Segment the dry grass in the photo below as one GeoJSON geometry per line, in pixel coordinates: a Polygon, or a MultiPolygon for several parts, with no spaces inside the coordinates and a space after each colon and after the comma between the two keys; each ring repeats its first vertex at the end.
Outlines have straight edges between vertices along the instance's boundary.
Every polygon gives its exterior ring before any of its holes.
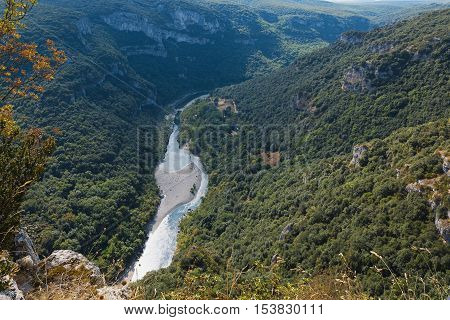
{"type": "MultiPolygon", "coordinates": [[[[444,300],[448,298],[449,294],[449,286],[444,279],[443,279],[431,270],[430,274],[424,277],[405,273],[401,276],[399,276],[393,272],[385,258],[374,251],[371,251],[371,254],[378,258],[381,264],[380,267],[375,266],[375,270],[380,273],[386,271],[389,273],[392,284],[393,293],[391,299],[408,300],[429,300],[438,298],[444,300]]],[[[424,254],[431,255],[430,249],[424,248],[419,248],[413,247],[411,250],[423,252],[424,254]]]]}
{"type": "Polygon", "coordinates": [[[35,288],[26,294],[25,298],[28,300],[96,300],[101,298],[97,292],[98,286],[91,282],[89,270],[67,270],[63,267],[53,269],[49,272],[45,271],[41,274],[37,276],[35,288]]]}

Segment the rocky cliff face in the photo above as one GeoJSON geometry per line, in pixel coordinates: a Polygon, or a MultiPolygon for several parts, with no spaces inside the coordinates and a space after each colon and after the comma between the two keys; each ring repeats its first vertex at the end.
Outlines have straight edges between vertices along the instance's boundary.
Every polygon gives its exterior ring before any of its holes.
{"type": "MultiPolygon", "coordinates": [[[[147,18],[133,13],[123,12],[117,12],[110,15],[102,17],[104,22],[110,26],[120,31],[139,32],[143,32],[148,37],[155,41],[160,45],[163,45],[163,41],[170,39],[176,42],[180,42],[203,45],[212,42],[206,38],[192,36],[186,33],[168,29],[164,29],[154,24],[147,18]]],[[[192,24],[196,21],[198,21],[198,25],[211,32],[211,30],[216,30],[213,24],[207,23],[200,17],[202,16],[192,14],[190,15],[178,13],[179,14],[174,13],[175,16],[173,22],[174,27],[178,30],[186,30],[188,25],[192,24]]]]}
{"type": "Polygon", "coordinates": [[[441,157],[443,162],[442,167],[443,174],[430,179],[422,179],[412,183],[410,183],[405,187],[406,191],[411,193],[414,192],[427,195],[429,198],[428,202],[435,214],[435,226],[439,234],[446,243],[450,243],[450,211],[443,200],[446,195],[445,190],[449,194],[448,184],[447,180],[449,175],[449,169],[448,152],[441,150],[437,150],[436,154],[441,157]]]}
{"type": "Polygon", "coordinates": [[[220,25],[218,20],[214,18],[208,19],[203,15],[193,11],[189,10],[185,10],[178,8],[170,14],[173,20],[173,24],[176,29],[181,30],[187,30],[191,26],[199,26],[204,30],[212,34],[218,32],[220,29],[220,25]]]}

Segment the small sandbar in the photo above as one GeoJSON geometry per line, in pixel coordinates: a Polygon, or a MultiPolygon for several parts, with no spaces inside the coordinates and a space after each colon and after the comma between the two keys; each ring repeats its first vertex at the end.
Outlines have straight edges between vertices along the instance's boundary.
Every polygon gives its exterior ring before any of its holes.
{"type": "Polygon", "coordinates": [[[197,188],[201,185],[202,173],[198,167],[194,163],[190,163],[189,165],[177,172],[167,172],[162,165],[160,166],[155,173],[155,177],[158,185],[164,197],[162,199],[158,210],[153,229],[157,228],[161,222],[172,210],[181,205],[188,203],[194,199],[197,188]]]}

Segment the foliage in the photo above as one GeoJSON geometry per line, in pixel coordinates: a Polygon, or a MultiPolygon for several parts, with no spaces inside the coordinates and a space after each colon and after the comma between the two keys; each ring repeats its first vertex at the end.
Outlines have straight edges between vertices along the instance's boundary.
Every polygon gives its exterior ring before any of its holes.
{"type": "MultiPolygon", "coordinates": [[[[344,268],[357,273],[358,284],[367,296],[374,297],[412,299],[445,298],[448,293],[449,276],[447,267],[450,256],[448,245],[442,243],[434,227],[435,212],[429,206],[430,193],[407,193],[405,186],[412,181],[441,174],[441,160],[435,156],[435,150],[448,148],[448,121],[443,121],[420,127],[400,130],[385,140],[369,142],[368,161],[360,170],[348,165],[352,156],[338,156],[307,165],[286,165],[249,175],[243,180],[238,176],[221,178],[210,190],[201,207],[190,215],[182,224],[177,253],[171,268],[150,274],[141,285],[149,290],[146,297],[150,298],[154,287],[162,296],[187,293],[185,286],[198,285],[199,277],[193,282],[191,270],[199,267],[208,279],[219,279],[212,288],[220,293],[226,289],[225,260],[231,259],[233,269],[240,269],[259,261],[269,265],[274,254],[284,259],[282,280],[294,285],[297,280],[294,270],[306,270],[312,274],[311,279],[338,272],[344,268]],[[282,238],[282,232],[288,224],[292,224],[292,231],[282,238]],[[182,261],[195,254],[198,258],[187,264],[182,261]],[[385,262],[370,251],[380,252],[385,262]],[[341,252],[348,262],[343,264],[341,252]],[[402,173],[396,178],[396,168],[402,173]],[[417,141],[421,141],[420,147],[416,148],[417,141]]],[[[208,291],[200,298],[225,298],[217,293],[208,291]]],[[[258,277],[250,277],[248,281],[257,281],[258,277]]],[[[199,298],[191,294],[190,298],[199,298]]],[[[291,297],[289,292],[284,297],[291,297]]]]}
{"type": "Polygon", "coordinates": [[[49,156],[54,149],[55,141],[50,137],[46,137],[43,131],[35,128],[22,132],[13,118],[13,107],[5,102],[14,101],[18,97],[38,97],[36,93],[43,91],[42,82],[51,80],[58,66],[65,61],[64,53],[56,48],[51,40],[47,43],[52,55],[50,58],[37,52],[37,45],[22,42],[18,33],[18,28],[23,27],[21,21],[36,2],[26,0],[22,1],[6,0],[4,4],[4,12],[0,22],[0,104],[0,156],[0,216],[1,220],[0,229],[0,244],[3,249],[10,249],[15,234],[20,224],[20,214],[19,209],[25,193],[33,182],[37,180],[43,172],[49,156]]]}
{"type": "Polygon", "coordinates": [[[58,80],[49,84],[39,102],[26,101],[16,105],[21,125],[54,131],[57,148],[42,180],[29,191],[23,205],[25,223],[40,253],[45,256],[57,249],[70,249],[83,253],[93,260],[107,273],[108,279],[115,279],[141,250],[147,236],[145,231],[159,204],[159,193],[152,175],[154,167],[164,154],[168,130],[163,116],[172,109],[163,110],[159,107],[184,94],[208,89],[245,79],[263,70],[268,70],[291,62],[297,55],[324,45],[330,39],[335,39],[340,31],[349,28],[366,29],[371,25],[367,19],[355,20],[320,14],[312,10],[309,14],[300,13],[310,21],[323,20],[330,26],[340,28],[323,30],[318,35],[311,30],[304,36],[288,34],[290,28],[286,20],[271,24],[260,19],[265,14],[229,5],[203,4],[192,1],[155,1],[144,3],[116,1],[71,1],[58,0],[43,3],[35,9],[29,21],[30,28],[23,32],[22,38],[45,46],[43,34],[64,47],[69,60],[54,78],[58,80]],[[206,45],[178,42],[171,38],[164,40],[163,44],[167,51],[167,58],[147,53],[156,43],[141,32],[124,32],[108,26],[102,18],[119,10],[131,13],[142,15],[161,29],[184,33],[191,37],[209,39],[206,45]],[[185,31],[174,28],[173,12],[178,8],[199,13],[208,21],[218,19],[221,29],[216,33],[211,34],[195,25],[189,25],[185,31]],[[157,130],[155,141],[144,147],[135,135],[143,128],[157,130]],[[146,174],[141,173],[141,151],[150,158],[146,174]]]}
{"type": "Polygon", "coordinates": [[[10,284],[10,281],[15,274],[18,270],[18,269],[17,265],[13,262],[11,260],[7,251],[0,251],[0,291],[2,291],[8,288],[10,284]]]}
{"type": "MultiPolygon", "coordinates": [[[[256,78],[245,83],[215,91],[214,96],[235,100],[238,114],[219,111],[211,100],[199,103],[182,113],[182,138],[196,154],[201,156],[210,176],[210,187],[202,205],[182,222],[177,253],[171,268],[148,275],[141,285],[158,290],[163,295],[173,292],[183,293],[183,286],[190,282],[190,272],[198,266],[212,279],[223,278],[227,269],[225,261],[232,261],[232,270],[241,270],[259,261],[268,267],[276,256],[283,259],[282,279],[296,283],[295,270],[303,270],[311,274],[311,278],[325,274],[334,274],[344,268],[356,273],[359,284],[366,295],[377,298],[422,299],[442,299],[448,296],[450,250],[436,230],[435,221],[443,212],[448,212],[448,176],[443,171],[443,161],[439,152],[449,150],[449,73],[448,38],[449,10],[422,15],[418,18],[364,34],[353,33],[336,44],[317,53],[300,58],[296,63],[269,76],[256,78]],[[282,155],[282,164],[272,167],[262,162],[261,152],[278,152],[282,155]],[[193,251],[208,252],[208,258],[187,266],[183,262],[193,251]],[[421,180],[432,181],[432,187],[416,192],[407,191],[406,186],[421,180]],[[347,73],[363,75],[354,83],[371,85],[346,87],[347,73]],[[356,163],[352,163],[352,146],[363,145],[365,151],[356,163]],[[438,190],[442,199],[431,206],[433,190],[438,190]]],[[[226,281],[218,281],[218,289],[223,290],[226,281]]],[[[203,296],[217,297],[212,291],[203,296]]]]}
{"type": "MultiPolygon", "coordinates": [[[[351,8],[343,12],[335,8],[327,10],[317,7],[254,10],[248,7],[225,4],[200,3],[196,1],[162,1],[138,2],[82,0],[77,1],[55,0],[42,3],[28,22],[32,28],[23,31],[23,38],[45,46],[47,36],[64,47],[69,60],[47,87],[40,102],[24,101],[14,107],[20,115],[19,124],[29,127],[39,127],[54,131],[57,147],[52,161],[40,182],[29,191],[23,205],[25,222],[41,254],[46,255],[56,249],[71,249],[81,252],[97,262],[110,279],[115,279],[141,249],[146,237],[146,226],[156,212],[160,200],[155,180],[149,175],[163,155],[167,133],[163,116],[172,108],[161,110],[161,106],[184,94],[205,90],[246,79],[278,68],[288,64],[301,55],[321,47],[338,38],[341,31],[352,29],[365,30],[373,26],[370,16],[380,17],[378,8],[366,14],[351,8]],[[167,57],[155,54],[156,42],[142,32],[122,31],[105,23],[103,17],[121,11],[143,17],[160,29],[206,40],[205,44],[178,42],[170,37],[162,41],[167,57]],[[187,25],[185,30],[174,22],[174,12],[178,8],[199,13],[207,20],[217,19],[221,29],[212,34],[198,25],[187,25]],[[135,138],[142,128],[158,129],[162,128],[149,145],[142,147],[143,137],[135,138]],[[150,159],[146,174],[142,174],[141,150],[150,159]]],[[[236,129],[235,123],[225,121],[227,133],[236,129]]],[[[253,157],[255,171],[261,165],[253,157]]],[[[250,122],[244,111],[244,120],[250,122]]],[[[261,92],[272,93],[264,88],[261,92]]]]}
{"type": "Polygon", "coordinates": [[[44,91],[44,86],[48,81],[52,80],[58,67],[63,64],[66,60],[64,52],[56,48],[54,42],[48,39],[46,43],[50,56],[48,56],[38,53],[36,44],[22,41],[18,29],[24,25],[21,22],[37,1],[35,0],[4,0],[4,12],[0,24],[0,102],[3,103],[13,100],[19,97],[31,97],[35,99],[44,91]]]}
{"type": "MultiPolygon", "coordinates": [[[[136,291],[142,293],[135,298],[144,299],[197,300],[220,299],[220,300],[237,299],[276,300],[280,299],[289,300],[297,300],[318,299],[322,300],[333,299],[365,299],[369,298],[361,290],[357,279],[353,274],[349,274],[345,271],[335,274],[324,274],[313,277],[299,271],[293,279],[286,279],[282,272],[283,260],[278,260],[270,266],[265,266],[258,262],[245,268],[233,270],[228,261],[226,270],[220,273],[216,273],[193,266],[187,272],[177,288],[171,291],[158,291],[155,287],[155,283],[161,282],[161,278],[157,277],[155,273],[149,274],[145,282],[135,287],[136,291]]],[[[174,268],[161,272],[164,276],[169,277],[174,268]]]]}
{"type": "Polygon", "coordinates": [[[107,3],[99,0],[82,0],[76,1],[56,0],[42,4],[41,9],[49,12],[45,18],[36,17],[36,25],[50,31],[73,50],[88,56],[108,71],[112,70],[111,65],[124,56],[127,65],[142,78],[154,85],[155,99],[159,104],[164,105],[185,94],[212,89],[233,83],[238,83],[253,76],[271,71],[290,63],[300,55],[313,51],[337,39],[342,32],[349,30],[367,30],[375,25],[371,19],[378,15],[378,9],[373,9],[367,16],[356,8],[350,8],[344,14],[338,7],[324,13],[319,4],[306,9],[300,8],[292,8],[287,11],[269,7],[260,11],[246,6],[208,1],[161,0],[141,2],[125,2],[121,0],[114,0],[107,3]],[[148,23],[149,30],[155,30],[156,34],[167,32],[173,36],[163,36],[163,40],[144,34],[145,28],[137,27],[138,31],[126,31],[116,26],[107,25],[104,18],[116,13],[124,13],[136,16],[135,20],[148,23]],[[199,18],[183,18],[182,14],[199,18]],[[202,24],[211,23],[212,29],[202,24]],[[181,19],[177,16],[181,11],[181,19]]]}
{"type": "Polygon", "coordinates": [[[24,197],[25,192],[28,190],[32,182],[38,179],[43,172],[49,155],[53,152],[55,144],[54,139],[44,136],[42,130],[36,129],[31,129],[24,133],[16,126],[12,117],[12,106],[5,106],[0,109],[0,144],[1,148],[0,159],[0,179],[1,183],[0,206],[1,209],[0,242],[3,248],[10,248],[14,236],[20,224],[20,214],[19,209],[24,197]]]}
{"type": "MultiPolygon", "coordinates": [[[[65,65],[57,76],[57,80],[51,83],[39,102],[26,101],[16,107],[21,116],[21,124],[42,127],[55,133],[57,148],[42,180],[29,191],[23,204],[24,222],[38,249],[39,254],[46,255],[57,249],[69,249],[82,253],[97,263],[110,279],[115,279],[142,247],[146,237],[146,228],[156,211],[159,201],[159,192],[152,176],[153,168],[164,154],[165,136],[166,131],[163,120],[164,112],[153,106],[147,104],[147,92],[151,92],[151,86],[131,71],[125,78],[106,73],[88,58],[81,56],[73,63],[65,65]],[[146,146],[147,129],[155,131],[157,121],[161,121],[161,129],[155,134],[147,134],[156,141],[149,140],[146,146]],[[131,87],[125,83],[140,83],[140,89],[131,87]],[[142,166],[150,166],[142,173],[142,166]]],[[[70,54],[68,59],[75,60],[70,54]]],[[[111,57],[106,53],[106,60],[111,57]]]]}
{"type": "Polygon", "coordinates": [[[64,266],[60,266],[49,271],[45,269],[41,270],[39,274],[35,279],[35,283],[32,290],[26,294],[26,300],[98,300],[99,296],[97,290],[100,286],[91,280],[91,271],[81,268],[75,269],[65,268],[64,266]]]}

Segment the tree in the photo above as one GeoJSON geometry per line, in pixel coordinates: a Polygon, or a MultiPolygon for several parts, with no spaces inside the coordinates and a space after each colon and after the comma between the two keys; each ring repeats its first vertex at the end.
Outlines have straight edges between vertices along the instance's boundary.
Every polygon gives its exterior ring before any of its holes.
{"type": "Polygon", "coordinates": [[[3,0],[4,6],[3,15],[0,20],[0,222],[0,248],[9,249],[20,223],[20,205],[26,191],[35,180],[39,178],[43,171],[46,163],[55,146],[55,140],[51,137],[47,137],[41,129],[34,128],[24,131],[18,126],[13,117],[13,106],[10,104],[18,99],[28,98],[37,99],[44,90],[44,85],[53,79],[58,67],[66,61],[65,53],[57,49],[51,39],[46,42],[48,55],[39,54],[37,44],[24,42],[19,33],[19,29],[24,27],[23,20],[36,3],[36,0],[3,0]]]}

